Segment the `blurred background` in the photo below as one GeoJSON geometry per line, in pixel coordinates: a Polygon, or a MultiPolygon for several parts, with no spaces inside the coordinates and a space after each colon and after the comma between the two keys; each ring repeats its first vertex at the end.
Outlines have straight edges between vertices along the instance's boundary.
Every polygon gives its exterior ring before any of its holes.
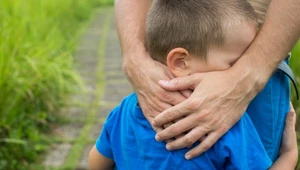
{"type": "MultiPolygon", "coordinates": [[[[299,90],[300,84],[300,42],[298,42],[295,46],[293,50],[292,51],[292,56],[290,65],[296,76],[298,88],[299,90]]],[[[299,162],[300,156],[300,100],[296,100],[295,89],[292,88],[292,102],[297,114],[296,129],[297,133],[298,145],[298,165],[296,169],[299,170],[300,170],[300,160],[299,162]]]]}
{"type": "MultiPolygon", "coordinates": [[[[34,169],[32,165],[39,165],[42,160],[41,155],[48,149],[52,142],[47,135],[51,131],[52,127],[64,121],[57,113],[66,106],[67,96],[73,92],[82,90],[82,79],[75,69],[74,58],[74,54],[79,37],[85,30],[88,22],[95,10],[101,7],[113,5],[113,0],[21,0],[1,0],[0,3],[0,169],[11,169],[15,170],[34,169]]],[[[300,41],[294,48],[292,52],[291,66],[297,77],[298,85],[300,85],[300,41]]],[[[292,101],[299,116],[300,113],[300,104],[295,97],[295,93],[292,93],[292,101]]],[[[300,119],[297,120],[297,133],[300,134],[300,119]]],[[[299,144],[300,138],[297,139],[299,144]]]]}
{"type": "Polygon", "coordinates": [[[71,92],[82,90],[81,86],[82,82],[81,78],[74,68],[74,54],[79,35],[84,31],[88,22],[94,10],[101,7],[113,5],[113,0],[6,0],[1,0],[0,3],[0,170],[8,170],[41,169],[39,168],[32,168],[31,165],[41,163],[41,154],[51,145],[51,141],[47,135],[50,131],[52,125],[62,122],[57,113],[66,105],[66,98],[71,92]]]}

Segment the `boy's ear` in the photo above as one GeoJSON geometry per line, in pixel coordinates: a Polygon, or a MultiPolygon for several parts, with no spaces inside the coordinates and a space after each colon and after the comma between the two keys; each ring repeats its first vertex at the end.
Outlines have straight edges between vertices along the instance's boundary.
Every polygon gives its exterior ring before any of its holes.
{"type": "Polygon", "coordinates": [[[190,56],[189,52],[186,49],[182,48],[174,48],[168,53],[167,60],[167,65],[170,71],[171,71],[174,76],[179,77],[185,76],[189,75],[189,63],[188,59],[190,56]]]}

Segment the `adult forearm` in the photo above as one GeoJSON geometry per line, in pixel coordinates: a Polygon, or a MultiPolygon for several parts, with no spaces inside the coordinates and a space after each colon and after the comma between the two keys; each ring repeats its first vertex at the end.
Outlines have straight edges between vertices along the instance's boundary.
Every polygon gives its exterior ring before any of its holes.
{"type": "MultiPolygon", "coordinates": [[[[153,0],[115,0],[115,11],[117,26],[117,28],[123,54],[132,53],[130,52],[135,52],[135,50],[139,50],[144,48],[145,26],[145,21],[147,13],[151,5],[152,1],[153,0]]],[[[131,55],[123,55],[125,61],[127,56],[133,56],[131,55]]]]}
{"type": "Polygon", "coordinates": [[[186,99],[178,92],[168,92],[160,87],[157,82],[162,79],[168,80],[172,78],[172,75],[165,65],[161,64],[160,62],[154,61],[146,50],[145,45],[145,24],[147,13],[151,6],[153,0],[115,0],[115,11],[120,44],[121,42],[123,61],[123,69],[134,88],[137,95],[141,107],[145,116],[150,123],[153,118],[164,110],[186,99]]]}
{"type": "Polygon", "coordinates": [[[252,44],[245,53],[245,55],[237,62],[236,67],[243,70],[247,73],[251,72],[255,77],[254,81],[256,81],[258,85],[259,90],[263,87],[281,60],[285,59],[286,56],[300,36],[300,0],[272,0],[268,10],[265,22],[261,30],[256,38],[252,44]]]}

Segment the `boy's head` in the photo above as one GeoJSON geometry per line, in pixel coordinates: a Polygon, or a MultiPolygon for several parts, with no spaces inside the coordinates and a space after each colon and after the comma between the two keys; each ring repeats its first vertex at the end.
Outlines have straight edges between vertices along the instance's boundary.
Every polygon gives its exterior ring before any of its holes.
{"type": "Polygon", "coordinates": [[[258,23],[256,15],[251,5],[245,0],[155,0],[152,5],[149,11],[146,22],[146,46],[149,53],[154,59],[163,63],[167,64],[172,73],[176,76],[185,76],[197,72],[204,72],[222,70],[228,69],[243,53],[251,43],[256,35],[258,23]]]}

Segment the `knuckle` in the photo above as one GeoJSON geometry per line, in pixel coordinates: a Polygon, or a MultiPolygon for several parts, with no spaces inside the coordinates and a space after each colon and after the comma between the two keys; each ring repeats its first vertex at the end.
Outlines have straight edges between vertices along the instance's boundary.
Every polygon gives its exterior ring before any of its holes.
{"type": "MultiPolygon", "coordinates": [[[[211,118],[207,124],[207,126],[213,128],[214,127],[223,126],[222,123],[223,122],[221,122],[219,117],[211,117],[211,118]]],[[[207,116],[211,114],[206,112],[207,113],[203,115],[207,116]]]]}
{"type": "Polygon", "coordinates": [[[172,136],[176,136],[181,133],[181,132],[180,128],[179,128],[175,126],[169,128],[172,128],[170,130],[170,134],[172,134],[172,136]]]}
{"type": "Polygon", "coordinates": [[[210,149],[212,145],[210,143],[206,142],[202,142],[201,144],[204,150],[206,150],[210,149]]]}
{"type": "Polygon", "coordinates": [[[203,132],[208,133],[214,128],[208,124],[203,124],[202,126],[203,130],[202,128],[203,132]]]}
{"type": "Polygon", "coordinates": [[[189,136],[186,135],[184,138],[184,143],[189,146],[189,145],[193,145],[195,141],[193,137],[189,136]]]}
{"type": "Polygon", "coordinates": [[[200,101],[197,99],[190,99],[188,103],[187,101],[186,108],[189,110],[197,110],[200,104],[200,101]]]}
{"type": "MultiPolygon", "coordinates": [[[[198,121],[209,120],[209,116],[211,115],[211,112],[206,110],[201,111],[198,115],[197,113],[197,119],[198,121]]],[[[209,125],[214,126],[215,120],[210,120],[208,123],[209,125]]]]}
{"type": "Polygon", "coordinates": [[[175,78],[171,80],[172,84],[176,85],[175,86],[180,84],[180,79],[179,78],[175,78]]]}
{"type": "Polygon", "coordinates": [[[196,81],[198,79],[196,75],[194,74],[191,75],[191,80],[194,81],[196,81]]]}

